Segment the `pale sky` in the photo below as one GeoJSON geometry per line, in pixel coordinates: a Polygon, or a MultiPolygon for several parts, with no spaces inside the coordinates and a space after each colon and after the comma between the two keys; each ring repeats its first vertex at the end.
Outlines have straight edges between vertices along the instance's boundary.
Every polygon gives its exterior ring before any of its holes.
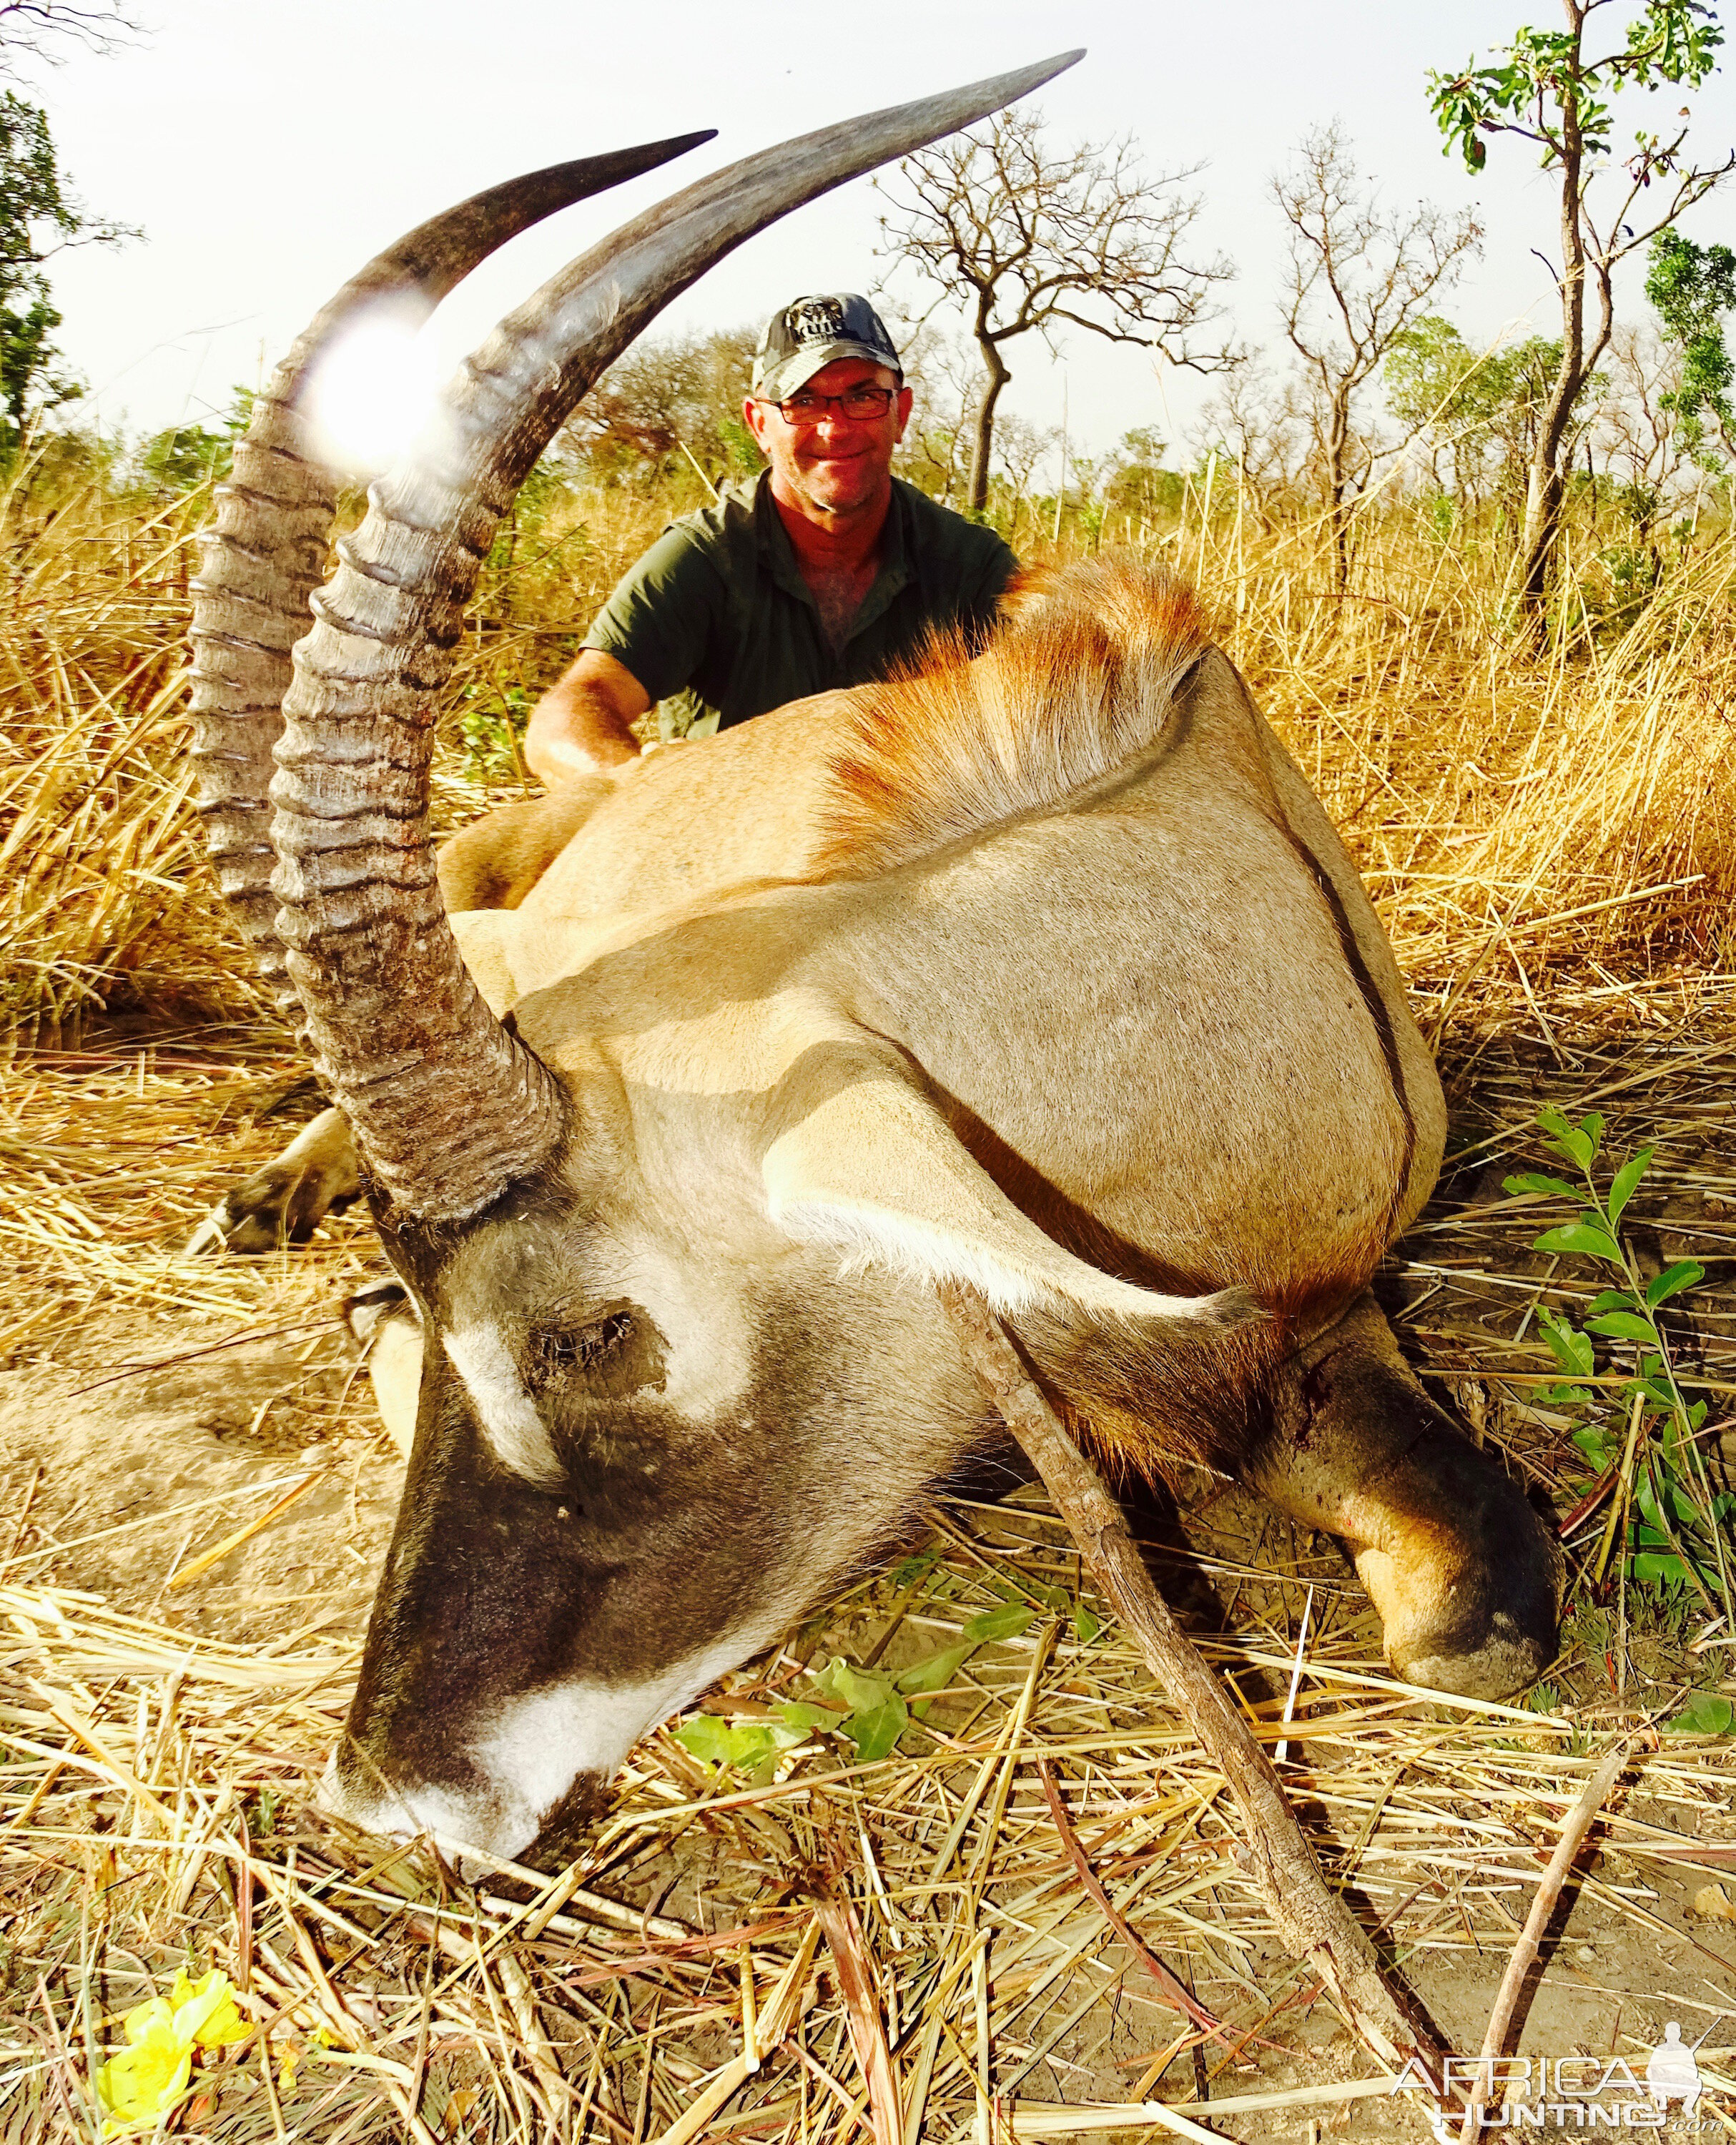
{"type": "MultiPolygon", "coordinates": [[[[1423,98],[1426,69],[1459,66],[1529,18],[1554,25],[1550,0],[1218,0],[1216,7],[1105,0],[930,0],[922,7],[826,8],[773,0],[729,10],[697,0],[648,0],[607,8],[535,0],[301,0],[289,7],[215,0],[138,0],[148,30],[132,52],[37,69],[22,87],[47,107],[65,171],[91,212],[143,227],[142,241],[62,255],[52,267],[66,356],[92,386],[85,412],[135,430],[208,416],[269,366],[330,291],[383,244],[445,205],[521,170],[704,126],[719,139],[673,166],[569,211],[509,246],[450,298],[430,327],[444,371],[560,263],[659,197],[709,170],[817,127],[1086,45],[1088,57],[1036,97],[1057,142],[1131,132],[1154,169],[1202,163],[1201,248],[1230,254],[1240,272],[1228,295],[1241,336],[1271,346],[1281,226],[1265,192],[1272,172],[1307,127],[1339,117],[1390,202],[1476,207],[1489,230],[1484,258],[1441,306],[1474,338],[1555,331],[1553,284],[1532,249],[1553,250],[1555,195],[1524,143],[1497,142],[1479,179],[1445,158],[1423,98]]],[[[734,254],[669,309],[665,324],[689,327],[757,320],[801,292],[868,287],[874,280],[877,199],[865,178],[788,218],[734,254]]],[[[1034,337],[1007,347],[1014,377],[1001,406],[1042,424],[1059,421],[1064,390],[1074,440],[1096,451],[1139,424],[1177,436],[1203,391],[1193,378],[1074,331],[1058,361],[1034,337]]],[[[1736,58],[1694,100],[1697,142],[1708,159],[1736,143],[1736,58]]],[[[1618,104],[1618,145],[1642,125],[1664,128],[1684,99],[1669,92],[1618,104]]],[[[1701,240],[1736,238],[1736,192],[1705,203],[1685,227],[1701,240]]]]}

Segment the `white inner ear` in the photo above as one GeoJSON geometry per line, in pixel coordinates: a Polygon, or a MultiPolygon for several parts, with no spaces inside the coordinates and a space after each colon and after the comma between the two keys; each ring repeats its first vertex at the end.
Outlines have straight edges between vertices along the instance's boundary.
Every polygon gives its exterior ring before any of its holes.
{"type": "Polygon", "coordinates": [[[883,1063],[864,1057],[862,1077],[833,1093],[770,1145],[762,1163],[771,1216],[786,1232],[802,1242],[836,1246],[853,1261],[877,1263],[928,1287],[950,1280],[977,1287],[997,1311],[1011,1314],[1040,1305],[1076,1305],[1099,1314],[1142,1319],[1216,1319],[1221,1309],[1214,1297],[1178,1297],[1148,1291],[1101,1272],[1060,1247],[1009,1202],[921,1095],[883,1063]]]}

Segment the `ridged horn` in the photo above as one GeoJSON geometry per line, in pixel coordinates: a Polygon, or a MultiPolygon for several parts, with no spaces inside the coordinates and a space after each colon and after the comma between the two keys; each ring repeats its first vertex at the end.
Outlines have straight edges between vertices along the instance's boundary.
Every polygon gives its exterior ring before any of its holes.
{"type": "Polygon", "coordinates": [[[209,847],[221,886],[287,1012],[296,1010],[275,926],[268,785],[291,670],[290,650],[310,626],[309,595],[326,575],[327,546],[340,479],[315,453],[299,405],[308,376],[325,351],[360,316],[386,298],[418,298],[429,311],[477,265],[510,239],[566,206],[638,176],[712,138],[713,129],[620,152],[558,164],[483,191],[416,227],[371,261],[316,315],[255,402],[246,437],[236,445],[231,481],[217,490],[216,520],[204,533],[201,574],[193,584],[195,758],[209,847]]]}
{"type": "Polygon", "coordinates": [[[535,1058],[496,1022],[466,973],[441,906],[425,822],[434,712],[481,562],[520,482],[587,388],[662,306],[744,240],[813,197],[992,112],[1074,63],[1077,53],[813,133],[709,177],[635,220],[575,262],[500,325],[459,373],[427,434],[396,468],[371,487],[366,523],[339,547],[341,568],[312,603],[318,624],[298,646],[272,793],[281,928],[320,1068],[350,1120],[376,1183],[403,1212],[430,1221],[462,1220],[550,1158],[566,1129],[562,1092],[535,1058]]]}

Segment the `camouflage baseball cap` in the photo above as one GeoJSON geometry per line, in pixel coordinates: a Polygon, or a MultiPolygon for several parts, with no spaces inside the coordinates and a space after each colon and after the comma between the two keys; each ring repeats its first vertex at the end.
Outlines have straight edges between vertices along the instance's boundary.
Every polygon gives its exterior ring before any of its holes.
{"type": "Polygon", "coordinates": [[[772,317],[762,337],[753,371],[753,393],[768,401],[782,401],[793,395],[828,363],[844,358],[858,358],[889,367],[902,376],[901,360],[882,320],[866,298],[855,293],[799,297],[772,317]]]}

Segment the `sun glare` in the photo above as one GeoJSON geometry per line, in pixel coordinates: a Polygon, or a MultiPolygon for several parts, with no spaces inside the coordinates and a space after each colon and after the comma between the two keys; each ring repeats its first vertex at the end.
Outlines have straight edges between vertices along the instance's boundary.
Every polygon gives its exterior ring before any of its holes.
{"type": "Polygon", "coordinates": [[[356,324],[328,352],[309,383],[307,408],[322,453],[336,466],[361,473],[383,470],[398,456],[426,421],[435,401],[437,385],[435,352],[422,331],[422,316],[382,308],[356,324]]]}

